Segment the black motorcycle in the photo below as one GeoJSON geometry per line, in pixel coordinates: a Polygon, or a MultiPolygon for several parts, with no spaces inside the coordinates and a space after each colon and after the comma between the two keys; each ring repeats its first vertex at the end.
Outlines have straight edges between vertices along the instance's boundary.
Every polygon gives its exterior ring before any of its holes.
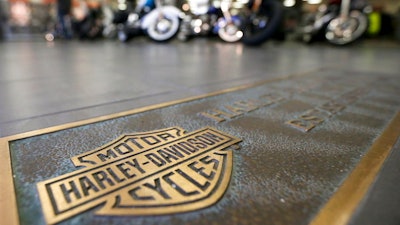
{"type": "Polygon", "coordinates": [[[279,29],[283,18],[283,7],[281,3],[275,0],[251,0],[246,6],[242,15],[242,22],[241,28],[243,32],[243,37],[241,41],[247,45],[258,45],[273,37],[279,29]]]}
{"type": "Polygon", "coordinates": [[[272,37],[278,29],[281,23],[283,15],[283,11],[282,4],[276,0],[251,0],[247,3],[242,5],[231,0],[222,0],[219,5],[207,5],[207,1],[190,1],[183,10],[186,11],[186,15],[182,22],[180,32],[178,36],[181,40],[187,40],[190,36],[216,34],[223,40],[227,42],[233,42],[240,41],[247,45],[260,45],[272,37]],[[191,4],[202,4],[194,7],[196,11],[193,10],[191,4]]]}

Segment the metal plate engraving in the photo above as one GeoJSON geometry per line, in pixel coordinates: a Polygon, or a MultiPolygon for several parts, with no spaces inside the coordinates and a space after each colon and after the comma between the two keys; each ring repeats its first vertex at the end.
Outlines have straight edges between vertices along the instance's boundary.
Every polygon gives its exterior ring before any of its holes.
{"type": "Polygon", "coordinates": [[[6,224],[18,224],[22,225],[56,223],[63,225],[104,224],[158,225],[189,224],[195,225],[218,224],[264,225],[268,223],[293,225],[311,222],[315,225],[325,224],[328,218],[346,218],[337,224],[345,224],[361,201],[382,164],[398,140],[400,133],[400,84],[397,74],[369,73],[362,71],[348,71],[335,68],[315,71],[243,86],[214,93],[137,109],[103,117],[50,128],[0,139],[0,156],[4,161],[0,165],[1,180],[0,213],[6,224]],[[211,133],[214,138],[202,139],[206,133],[211,133]],[[240,140],[240,151],[233,150],[240,140]]]}
{"type": "Polygon", "coordinates": [[[225,150],[241,140],[228,135],[209,127],[190,133],[185,134],[183,129],[177,127],[168,129],[138,134],[125,135],[112,142],[92,151],[73,157],[72,160],[76,166],[86,166],[83,169],[38,183],[38,190],[47,222],[52,224],[77,214],[106,202],[104,206],[95,213],[106,215],[154,215],[189,211],[206,207],[216,202],[224,193],[229,182],[232,166],[232,151],[225,150]]]}

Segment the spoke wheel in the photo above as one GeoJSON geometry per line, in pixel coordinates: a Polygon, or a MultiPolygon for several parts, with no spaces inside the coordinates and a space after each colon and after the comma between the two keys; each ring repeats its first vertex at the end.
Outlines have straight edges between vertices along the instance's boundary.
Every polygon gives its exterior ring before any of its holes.
{"type": "Polygon", "coordinates": [[[338,17],[330,21],[327,28],[325,35],[326,39],[331,43],[337,45],[344,45],[352,43],[362,37],[362,36],[366,31],[368,27],[368,20],[367,16],[359,11],[351,11],[347,18],[342,18],[338,17]]]}
{"type": "Polygon", "coordinates": [[[147,30],[147,32],[150,38],[155,41],[162,42],[167,41],[171,39],[177,34],[179,29],[180,21],[177,15],[170,15],[164,14],[162,15],[161,15],[151,24],[147,30]]]}

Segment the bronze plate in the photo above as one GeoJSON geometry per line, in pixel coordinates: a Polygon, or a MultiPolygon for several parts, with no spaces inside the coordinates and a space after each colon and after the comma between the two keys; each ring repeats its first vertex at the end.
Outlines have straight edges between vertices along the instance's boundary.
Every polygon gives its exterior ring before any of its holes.
{"type": "Polygon", "coordinates": [[[327,69],[243,86],[205,95],[152,106],[112,115],[7,137],[0,140],[2,162],[0,166],[1,178],[1,190],[0,213],[4,224],[41,224],[50,223],[71,224],[292,224],[328,224],[345,224],[363,197],[400,134],[399,95],[400,85],[394,75],[327,69]],[[180,151],[182,157],[167,151],[180,141],[196,143],[204,148],[191,154],[180,151]],[[199,132],[213,134],[222,145],[207,144],[192,140],[199,132]]]}

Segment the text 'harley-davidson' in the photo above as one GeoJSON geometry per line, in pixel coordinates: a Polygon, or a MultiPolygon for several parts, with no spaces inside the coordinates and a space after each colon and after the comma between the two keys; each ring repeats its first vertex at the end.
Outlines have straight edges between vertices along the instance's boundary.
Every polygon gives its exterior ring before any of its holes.
{"type": "Polygon", "coordinates": [[[142,34],[147,34],[153,41],[162,42],[170,40],[178,33],[180,25],[180,21],[183,14],[179,9],[174,6],[168,5],[162,5],[161,0],[140,0],[134,10],[125,16],[119,16],[114,20],[117,25],[117,31],[118,39],[124,42],[135,36],[142,34]]]}
{"type": "Polygon", "coordinates": [[[281,3],[275,0],[248,0],[237,1],[229,0],[213,1],[212,4],[207,0],[190,0],[182,7],[186,14],[182,22],[178,38],[182,40],[186,40],[190,37],[198,35],[202,35],[217,34],[223,40],[227,42],[234,42],[241,41],[247,45],[258,45],[263,43],[273,36],[280,26],[283,15],[283,9],[281,3]]]}

